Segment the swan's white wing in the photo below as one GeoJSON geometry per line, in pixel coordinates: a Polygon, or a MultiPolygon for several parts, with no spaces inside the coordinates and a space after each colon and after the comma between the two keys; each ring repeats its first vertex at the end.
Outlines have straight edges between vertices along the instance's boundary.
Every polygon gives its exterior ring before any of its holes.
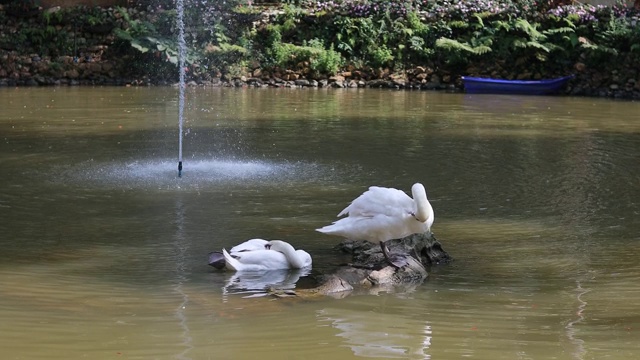
{"type": "Polygon", "coordinates": [[[259,250],[242,252],[231,255],[241,263],[243,268],[238,270],[266,270],[287,269],[289,268],[289,264],[285,255],[277,251],[269,250],[259,250]]]}
{"type": "Polygon", "coordinates": [[[366,240],[374,242],[384,241],[396,238],[400,238],[412,234],[411,230],[407,227],[407,218],[418,224],[410,215],[404,215],[404,218],[393,216],[395,217],[380,214],[366,217],[360,216],[348,216],[337,221],[332,224],[316,230],[328,234],[341,236],[349,239],[360,240],[366,240]]]}
{"type": "Polygon", "coordinates": [[[261,250],[266,250],[265,246],[269,241],[262,239],[251,239],[237,245],[230,249],[229,253],[234,254],[234,253],[250,251],[261,250]]]}
{"type": "Polygon", "coordinates": [[[345,215],[352,216],[356,216],[369,217],[381,214],[389,216],[400,216],[414,211],[414,200],[402,191],[397,189],[373,186],[357,198],[347,207],[338,214],[338,217],[345,215]]]}

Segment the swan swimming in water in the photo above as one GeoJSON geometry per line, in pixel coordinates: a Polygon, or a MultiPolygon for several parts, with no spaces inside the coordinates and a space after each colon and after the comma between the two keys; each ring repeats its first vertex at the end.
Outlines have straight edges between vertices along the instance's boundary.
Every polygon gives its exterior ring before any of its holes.
{"type": "Polygon", "coordinates": [[[435,219],[433,209],[427,198],[426,190],[421,183],[415,183],[412,187],[412,198],[402,191],[397,189],[373,186],[358,197],[348,206],[338,214],[338,217],[348,215],[330,225],[315,230],[327,234],[340,236],[353,240],[365,240],[383,243],[388,240],[402,238],[417,233],[429,232],[435,219]]]}
{"type": "Polygon", "coordinates": [[[222,251],[222,256],[224,260],[224,266],[220,266],[221,261],[216,252],[209,254],[209,264],[217,268],[221,268],[225,267],[230,270],[241,271],[262,271],[282,269],[299,269],[311,266],[312,262],[311,256],[305,250],[296,250],[293,246],[286,242],[281,240],[273,240],[269,241],[261,239],[252,239],[233,247],[228,253],[225,248],[222,251]]]}

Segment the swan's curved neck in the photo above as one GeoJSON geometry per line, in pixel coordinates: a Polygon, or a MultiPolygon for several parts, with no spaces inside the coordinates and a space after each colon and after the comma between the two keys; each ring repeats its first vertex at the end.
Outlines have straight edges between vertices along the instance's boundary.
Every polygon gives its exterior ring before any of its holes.
{"type": "Polygon", "coordinates": [[[274,240],[270,241],[271,245],[270,249],[278,251],[284,254],[290,266],[290,267],[298,269],[305,267],[305,260],[295,249],[295,248],[288,243],[283,241],[274,240]]]}
{"type": "Polygon", "coordinates": [[[417,183],[413,185],[412,190],[412,194],[414,201],[416,204],[416,209],[415,216],[417,220],[428,224],[429,228],[433,222],[434,216],[433,209],[429,202],[427,198],[426,191],[422,184],[417,183]]]}

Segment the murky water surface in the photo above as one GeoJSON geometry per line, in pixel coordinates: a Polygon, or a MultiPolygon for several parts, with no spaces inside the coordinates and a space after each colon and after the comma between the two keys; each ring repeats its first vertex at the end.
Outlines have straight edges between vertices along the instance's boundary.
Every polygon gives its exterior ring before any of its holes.
{"type": "Polygon", "coordinates": [[[456,359],[632,359],[640,356],[640,103],[574,98],[497,96],[367,90],[189,90],[186,99],[183,179],[177,179],[177,88],[47,88],[43,89],[0,89],[0,247],[0,346],[4,359],[126,358],[131,359],[338,359],[359,358],[456,359]],[[286,239],[314,255],[314,273],[329,272],[344,259],[331,248],[341,240],[313,230],[334,220],[337,213],[370,185],[393,186],[407,191],[416,180],[424,183],[437,215],[433,230],[455,262],[431,269],[430,278],[419,286],[388,292],[356,293],[341,299],[272,299],[255,290],[270,284],[305,287],[310,274],[280,273],[244,277],[207,267],[207,253],[255,237],[286,239]]]}

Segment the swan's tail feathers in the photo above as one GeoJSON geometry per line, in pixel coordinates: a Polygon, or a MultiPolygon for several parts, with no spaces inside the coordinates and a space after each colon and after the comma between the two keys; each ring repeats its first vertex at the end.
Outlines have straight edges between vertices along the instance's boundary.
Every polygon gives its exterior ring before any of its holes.
{"type": "Polygon", "coordinates": [[[236,259],[233,257],[223,248],[222,252],[224,257],[226,268],[232,270],[238,271],[240,267],[241,263],[236,259]]]}
{"type": "Polygon", "coordinates": [[[208,255],[208,265],[209,265],[217,269],[224,269],[225,265],[225,259],[223,253],[220,251],[213,251],[215,252],[210,252],[208,255]]]}
{"type": "Polygon", "coordinates": [[[323,233],[332,235],[336,233],[338,230],[338,228],[334,225],[328,225],[321,228],[316,229],[316,231],[323,233]]]}

